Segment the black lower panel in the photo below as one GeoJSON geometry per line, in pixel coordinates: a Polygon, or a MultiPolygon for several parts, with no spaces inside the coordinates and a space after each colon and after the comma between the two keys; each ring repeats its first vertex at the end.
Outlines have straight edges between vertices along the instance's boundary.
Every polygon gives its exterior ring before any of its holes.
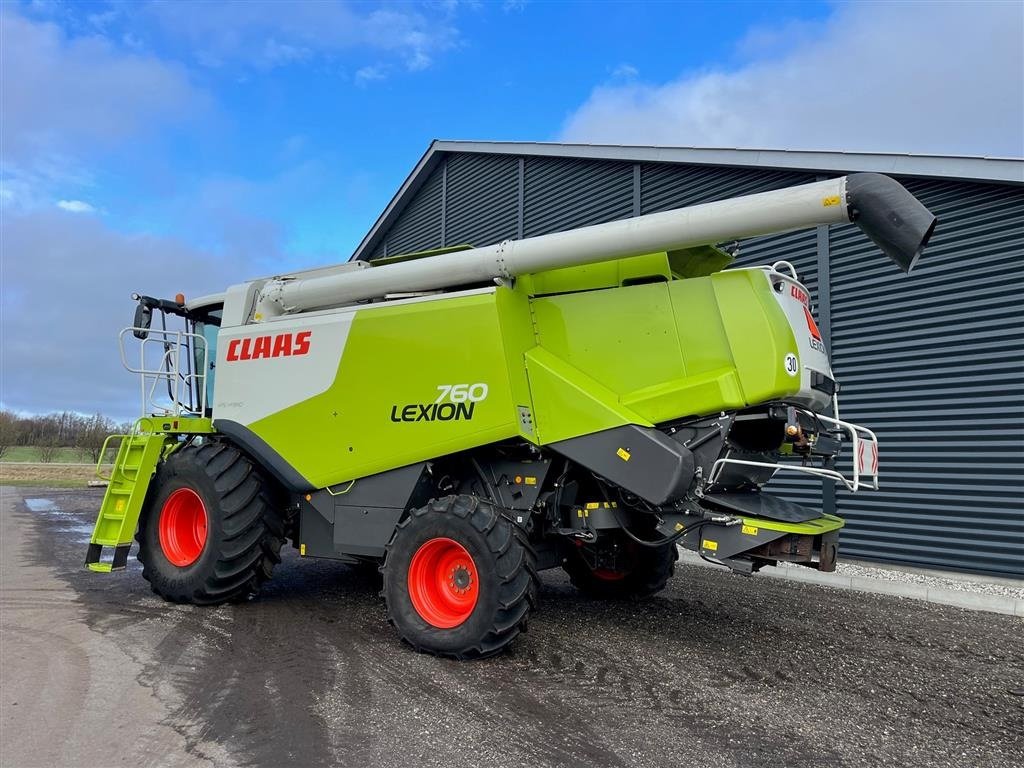
{"type": "Polygon", "coordinates": [[[315,491],[299,498],[300,516],[300,542],[303,553],[309,556],[349,559],[353,556],[377,558],[383,555],[399,521],[407,510],[425,503],[433,488],[426,463],[419,463],[359,479],[353,482],[315,491]]]}
{"type": "Polygon", "coordinates": [[[661,505],[682,497],[693,482],[695,467],[692,451],[658,430],[629,424],[578,437],[552,443],[550,447],[580,465],[654,505],[661,505]]]}
{"type": "Polygon", "coordinates": [[[769,494],[757,493],[720,493],[705,495],[703,501],[736,513],[792,523],[800,523],[820,517],[821,513],[817,511],[769,494]]]}

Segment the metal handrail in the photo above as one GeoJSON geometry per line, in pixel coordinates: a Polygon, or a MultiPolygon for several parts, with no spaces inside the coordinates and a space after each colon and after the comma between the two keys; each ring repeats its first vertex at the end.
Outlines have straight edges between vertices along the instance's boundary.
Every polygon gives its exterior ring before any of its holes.
{"type": "Polygon", "coordinates": [[[734,459],[727,456],[716,460],[709,473],[707,483],[712,486],[720,477],[725,467],[730,464],[799,472],[840,482],[850,491],[857,492],[863,485],[875,490],[879,490],[878,469],[878,441],[876,435],[865,427],[801,409],[797,409],[813,418],[833,425],[850,435],[852,448],[852,481],[839,471],[822,467],[734,459]],[[872,460],[869,472],[861,472],[860,462],[864,446],[870,446],[872,460]],[[862,482],[862,476],[872,478],[871,483],[862,482]]]}
{"type": "Polygon", "coordinates": [[[151,412],[177,416],[192,412],[206,413],[206,374],[209,364],[209,347],[203,335],[179,330],[128,327],[121,330],[118,337],[121,361],[125,369],[140,376],[140,381],[143,416],[151,412]],[[203,358],[201,371],[182,373],[182,346],[188,349],[202,349],[203,358]],[[134,365],[128,361],[125,345],[126,335],[138,331],[147,331],[146,337],[139,340],[139,364],[134,365]],[[149,368],[146,364],[146,349],[149,344],[159,344],[161,350],[159,368],[149,368]],[[168,384],[169,405],[158,404],[156,390],[161,380],[168,384]],[[194,388],[198,396],[198,409],[194,409],[191,394],[194,388]],[[183,404],[184,388],[189,396],[187,407],[183,404]],[[147,393],[147,381],[151,383],[147,393]]]}

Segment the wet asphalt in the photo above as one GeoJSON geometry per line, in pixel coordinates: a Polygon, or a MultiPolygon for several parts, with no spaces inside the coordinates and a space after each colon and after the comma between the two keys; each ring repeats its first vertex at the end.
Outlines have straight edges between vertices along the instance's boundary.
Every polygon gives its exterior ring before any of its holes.
{"type": "Polygon", "coordinates": [[[291,549],[258,600],[210,609],[171,605],[152,595],[133,556],[125,573],[99,576],[80,567],[102,491],[3,490],[4,553],[0,583],[0,704],[0,767],[43,765],[284,766],[1021,766],[1024,753],[1024,619],[684,566],[663,594],[644,603],[602,603],[578,596],[560,571],[543,573],[541,609],[507,654],[482,662],[460,663],[418,654],[400,644],[385,619],[374,571],[300,557],[291,549]]]}

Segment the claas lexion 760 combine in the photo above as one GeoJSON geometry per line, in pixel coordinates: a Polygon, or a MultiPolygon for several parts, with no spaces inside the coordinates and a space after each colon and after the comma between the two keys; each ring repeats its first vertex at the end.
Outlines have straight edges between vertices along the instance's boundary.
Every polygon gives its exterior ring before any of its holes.
{"type": "Polygon", "coordinates": [[[715,244],[820,225],[853,222],[905,272],[910,272],[932,232],[936,219],[895,180],[876,174],[856,175],[479,248],[445,249],[275,276],[231,286],[226,292],[188,302],[139,296],[134,326],[121,332],[122,359],[141,378],[145,414],[121,441],[86,559],[89,568],[103,572],[124,568],[134,537],[144,576],[160,596],[175,602],[213,604],[250,597],[269,579],[287,540],[304,556],[380,565],[387,616],[401,637],[417,649],[458,658],[484,657],[502,649],[522,631],[537,602],[538,570],[562,567],[579,589],[598,597],[640,597],[659,591],[673,573],[679,544],[743,575],[782,561],[833,570],[842,520],[760,491],[778,471],[796,471],[834,480],[852,491],[878,485],[878,444],[871,430],[839,419],[835,379],[804,287],[789,264],[727,270],[732,257],[715,244]],[[140,339],[141,361],[128,361],[125,346],[140,339]]]}

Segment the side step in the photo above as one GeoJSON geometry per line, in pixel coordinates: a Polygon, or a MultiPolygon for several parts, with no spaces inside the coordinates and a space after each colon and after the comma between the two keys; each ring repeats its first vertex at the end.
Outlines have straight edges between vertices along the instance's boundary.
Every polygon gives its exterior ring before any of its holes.
{"type": "Polygon", "coordinates": [[[120,443],[107,488],[88,548],[85,564],[91,571],[108,572],[125,568],[138,521],[151,479],[167,439],[167,434],[136,434],[118,436],[120,443]],[[104,547],[114,547],[112,561],[101,562],[104,547]]]}

